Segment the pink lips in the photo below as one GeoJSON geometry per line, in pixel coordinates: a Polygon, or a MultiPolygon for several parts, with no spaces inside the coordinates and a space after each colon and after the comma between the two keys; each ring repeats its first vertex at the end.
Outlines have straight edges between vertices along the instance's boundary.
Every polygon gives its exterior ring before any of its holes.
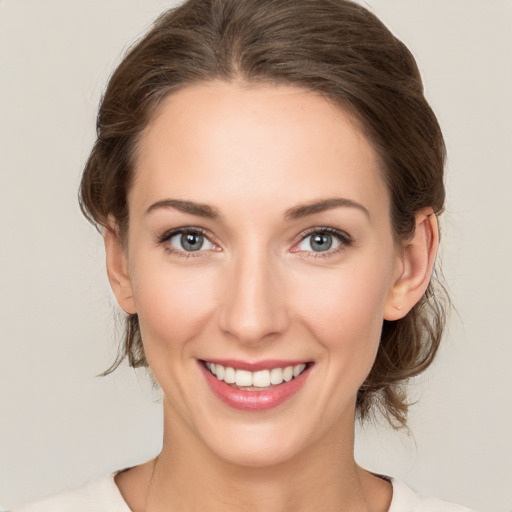
{"type": "MultiPolygon", "coordinates": [[[[274,408],[278,406],[290,398],[301,389],[309,375],[312,365],[307,367],[299,376],[287,382],[264,389],[260,391],[250,391],[234,387],[218,379],[206,368],[202,362],[198,361],[201,370],[212,392],[223,402],[227,405],[236,409],[248,411],[262,411],[274,408]]],[[[247,370],[253,372],[265,369],[270,369],[280,367],[293,366],[301,363],[303,361],[263,361],[256,363],[245,363],[241,361],[225,360],[209,360],[209,362],[222,365],[226,367],[230,366],[239,369],[247,370]]]]}

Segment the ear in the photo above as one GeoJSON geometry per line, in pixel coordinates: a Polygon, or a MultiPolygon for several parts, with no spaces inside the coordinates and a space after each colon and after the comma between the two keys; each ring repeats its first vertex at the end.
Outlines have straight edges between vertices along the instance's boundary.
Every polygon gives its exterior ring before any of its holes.
{"type": "Polygon", "coordinates": [[[439,243],[439,230],[436,216],[430,207],[422,210],[416,214],[415,230],[412,238],[406,241],[402,249],[400,273],[391,289],[385,305],[384,320],[394,321],[404,317],[422,297],[426,290],[430,281],[439,243]]]}
{"type": "Polygon", "coordinates": [[[128,271],[128,263],[125,250],[119,239],[115,223],[113,222],[105,228],[103,235],[105,245],[107,273],[112,290],[120,307],[127,313],[132,314],[136,313],[131,280],[128,271]]]}

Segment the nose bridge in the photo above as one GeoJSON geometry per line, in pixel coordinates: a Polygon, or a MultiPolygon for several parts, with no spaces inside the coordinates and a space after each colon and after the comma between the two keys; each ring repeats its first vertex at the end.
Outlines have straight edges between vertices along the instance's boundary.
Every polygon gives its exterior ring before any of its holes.
{"type": "Polygon", "coordinates": [[[268,250],[260,248],[246,247],[233,256],[224,289],[224,294],[220,316],[220,327],[224,332],[236,337],[239,341],[246,344],[260,341],[272,335],[279,334],[286,329],[287,321],[286,300],[283,293],[279,266],[268,250]]]}

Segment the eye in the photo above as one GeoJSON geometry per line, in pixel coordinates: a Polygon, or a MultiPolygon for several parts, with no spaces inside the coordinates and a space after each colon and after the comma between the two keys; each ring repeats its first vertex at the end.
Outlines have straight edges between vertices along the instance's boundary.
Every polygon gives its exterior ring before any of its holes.
{"type": "Polygon", "coordinates": [[[350,245],[351,241],[350,237],[344,233],[333,228],[316,228],[312,231],[306,233],[298,244],[294,247],[293,252],[333,253],[344,246],[350,245]]]}
{"type": "Polygon", "coordinates": [[[215,250],[216,246],[209,240],[201,230],[195,229],[182,229],[178,230],[174,230],[163,235],[160,241],[161,243],[165,243],[168,249],[174,252],[187,252],[189,253],[203,251],[215,250]]]}

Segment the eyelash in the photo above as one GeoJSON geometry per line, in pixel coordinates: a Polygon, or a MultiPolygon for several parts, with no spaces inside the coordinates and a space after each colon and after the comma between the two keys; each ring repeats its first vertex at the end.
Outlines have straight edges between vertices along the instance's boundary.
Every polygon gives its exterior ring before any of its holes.
{"type": "Polygon", "coordinates": [[[322,251],[308,251],[292,250],[292,252],[304,252],[307,254],[306,258],[326,258],[337,254],[352,245],[353,242],[352,237],[345,232],[331,227],[315,227],[315,228],[307,230],[301,234],[298,242],[294,246],[299,244],[311,236],[329,234],[338,240],[339,246],[332,250],[322,251]]]}
{"type": "MultiPolygon", "coordinates": [[[[336,238],[339,242],[339,246],[332,250],[320,251],[309,251],[293,250],[290,252],[299,253],[307,253],[307,258],[323,258],[331,256],[338,253],[343,250],[352,245],[353,241],[351,237],[347,233],[331,227],[315,227],[315,228],[307,230],[300,234],[299,239],[294,245],[294,247],[301,243],[309,237],[316,235],[323,235],[328,234],[336,238]]],[[[178,250],[167,244],[174,236],[188,234],[200,235],[206,238],[212,244],[216,247],[219,247],[210,240],[209,233],[202,228],[196,227],[184,227],[173,229],[162,234],[158,239],[158,243],[164,246],[165,251],[174,255],[185,258],[204,256],[204,253],[209,251],[200,250],[196,251],[190,251],[178,250]]]]}
{"type": "Polygon", "coordinates": [[[179,235],[193,234],[194,235],[200,235],[207,239],[212,244],[217,247],[214,243],[210,241],[210,237],[208,232],[202,228],[196,227],[184,227],[180,228],[176,228],[165,232],[158,239],[158,243],[164,246],[165,251],[174,255],[185,258],[204,256],[204,250],[192,251],[177,250],[169,244],[167,244],[174,236],[179,235]],[[196,251],[199,254],[195,254],[196,251]]]}

